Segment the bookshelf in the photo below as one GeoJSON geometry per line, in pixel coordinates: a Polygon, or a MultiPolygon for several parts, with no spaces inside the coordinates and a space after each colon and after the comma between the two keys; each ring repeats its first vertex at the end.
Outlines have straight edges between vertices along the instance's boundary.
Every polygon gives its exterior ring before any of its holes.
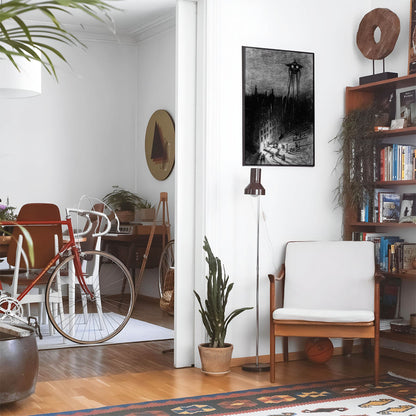
{"type": "MultiPolygon", "coordinates": [[[[363,85],[346,88],[345,103],[346,113],[358,109],[369,107],[385,94],[400,89],[410,87],[416,87],[416,74],[410,75],[363,85]]],[[[412,223],[384,222],[360,222],[360,208],[352,206],[347,202],[344,212],[344,240],[353,240],[353,233],[386,233],[399,236],[404,235],[407,242],[416,244],[416,224],[412,223]]],[[[416,147],[416,126],[399,129],[380,131],[373,135],[380,147],[386,143],[406,144],[416,147]]],[[[374,182],[375,188],[384,188],[401,194],[406,193],[416,193],[416,179],[406,180],[378,180],[374,182]]],[[[402,334],[389,331],[381,331],[381,336],[385,338],[406,343],[415,344],[416,334],[402,334]]],[[[400,279],[400,281],[416,281],[416,270],[405,272],[383,272],[386,279],[400,279]]],[[[416,297],[416,286],[411,287],[416,297]]]]}

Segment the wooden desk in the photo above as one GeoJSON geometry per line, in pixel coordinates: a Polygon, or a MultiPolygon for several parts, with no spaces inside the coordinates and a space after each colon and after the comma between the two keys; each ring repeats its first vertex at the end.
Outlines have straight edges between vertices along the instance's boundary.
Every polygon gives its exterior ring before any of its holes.
{"type": "MultiPolygon", "coordinates": [[[[152,224],[137,224],[134,228],[133,234],[116,234],[106,235],[102,237],[103,250],[108,252],[114,255],[122,261],[131,271],[133,278],[135,274],[135,269],[141,267],[143,259],[145,253],[152,227],[152,224]]],[[[158,267],[162,251],[167,241],[166,230],[168,226],[160,225],[156,225],[155,232],[145,267],[149,269],[158,267]]]]}

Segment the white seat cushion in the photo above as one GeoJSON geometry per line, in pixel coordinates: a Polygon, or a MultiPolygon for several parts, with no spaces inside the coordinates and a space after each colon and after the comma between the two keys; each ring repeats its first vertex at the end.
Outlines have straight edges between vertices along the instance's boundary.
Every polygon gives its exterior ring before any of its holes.
{"type": "Polygon", "coordinates": [[[373,311],[365,310],[340,310],[318,309],[281,308],[278,308],[273,313],[273,319],[278,320],[297,320],[306,321],[329,322],[351,323],[360,322],[370,322],[374,321],[374,315],[373,311]]]}

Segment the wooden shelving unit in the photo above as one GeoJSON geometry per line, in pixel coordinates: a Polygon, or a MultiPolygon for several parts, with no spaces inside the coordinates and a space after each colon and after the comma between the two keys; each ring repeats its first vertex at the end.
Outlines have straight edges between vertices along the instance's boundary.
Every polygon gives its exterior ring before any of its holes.
{"type": "MultiPolygon", "coordinates": [[[[416,86],[416,74],[410,75],[354,87],[346,87],[345,103],[346,113],[359,108],[365,108],[371,105],[382,92],[387,92],[402,88],[416,86]]],[[[416,230],[416,224],[410,223],[370,223],[358,221],[358,208],[350,206],[344,211],[344,239],[351,240],[353,232],[361,231],[366,232],[385,232],[387,228],[391,228],[395,233],[399,234],[403,230],[416,230]]],[[[400,143],[400,139],[407,136],[415,140],[416,146],[416,127],[407,127],[407,128],[375,132],[375,137],[381,141],[387,138],[397,143],[400,143]]],[[[416,180],[401,180],[399,181],[379,181],[375,182],[376,187],[381,188],[383,187],[395,189],[406,189],[406,192],[415,192],[416,180]]],[[[389,331],[381,331],[381,337],[393,340],[412,344],[416,344],[416,334],[403,334],[389,331]]],[[[386,279],[395,278],[405,280],[416,281],[416,273],[410,272],[405,272],[401,273],[385,273],[386,279]]],[[[414,241],[409,242],[416,242],[416,231],[414,241]]]]}

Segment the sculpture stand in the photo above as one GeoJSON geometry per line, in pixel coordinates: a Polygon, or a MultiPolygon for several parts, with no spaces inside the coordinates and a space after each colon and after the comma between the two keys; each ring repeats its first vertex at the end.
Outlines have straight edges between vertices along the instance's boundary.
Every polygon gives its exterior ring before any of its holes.
{"type": "Polygon", "coordinates": [[[375,62],[373,59],[373,73],[372,75],[364,76],[359,78],[359,85],[362,85],[375,82],[381,81],[398,77],[398,73],[392,72],[386,72],[385,69],[385,60],[383,57],[383,72],[375,74],[375,62]]]}

